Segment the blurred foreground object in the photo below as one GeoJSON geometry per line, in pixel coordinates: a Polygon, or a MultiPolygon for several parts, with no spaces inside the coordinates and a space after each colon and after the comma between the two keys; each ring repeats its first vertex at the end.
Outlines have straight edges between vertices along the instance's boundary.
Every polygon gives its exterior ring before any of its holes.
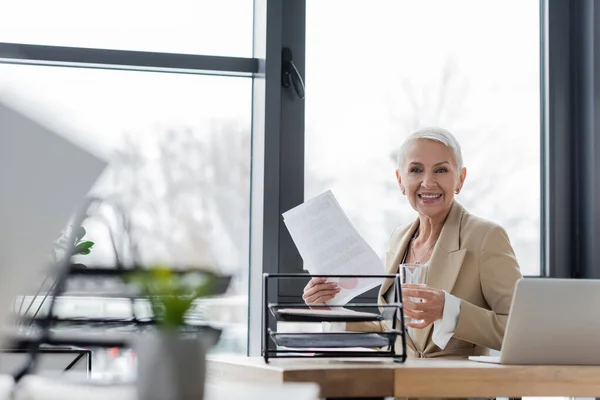
{"type": "Polygon", "coordinates": [[[47,266],[47,255],[57,234],[66,226],[70,217],[83,202],[84,198],[106,166],[106,162],[82,148],[68,139],[68,128],[62,133],[57,125],[44,118],[34,108],[28,107],[22,102],[9,101],[0,95],[0,269],[2,276],[0,283],[0,342],[11,304],[16,296],[39,284],[35,280],[47,266]]]}

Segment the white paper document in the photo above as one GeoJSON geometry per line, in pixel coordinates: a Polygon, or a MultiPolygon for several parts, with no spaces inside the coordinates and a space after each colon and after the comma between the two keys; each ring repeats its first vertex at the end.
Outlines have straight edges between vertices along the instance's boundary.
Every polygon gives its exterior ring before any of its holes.
{"type": "Polygon", "coordinates": [[[333,309],[324,309],[326,308],[318,309],[294,308],[288,308],[278,309],[277,313],[281,315],[298,316],[334,317],[353,318],[377,317],[380,315],[376,313],[356,311],[337,307],[333,309]]]}
{"type": "MultiPolygon", "coordinates": [[[[313,275],[325,274],[334,275],[375,275],[384,273],[384,267],[382,262],[375,252],[360,235],[345,214],[331,191],[327,191],[284,213],[283,214],[284,222],[304,262],[305,268],[313,275]]],[[[358,295],[382,283],[383,278],[329,278],[328,281],[337,282],[341,290],[336,297],[327,303],[331,305],[344,305],[358,295]]]]}

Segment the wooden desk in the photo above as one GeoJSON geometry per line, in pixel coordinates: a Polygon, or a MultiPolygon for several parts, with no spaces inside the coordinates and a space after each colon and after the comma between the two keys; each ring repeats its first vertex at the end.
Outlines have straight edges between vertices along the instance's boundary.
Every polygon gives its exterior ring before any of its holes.
{"type": "Polygon", "coordinates": [[[396,366],[391,361],[363,362],[359,363],[355,362],[319,359],[272,359],[269,364],[265,364],[263,358],[233,357],[209,358],[207,371],[208,379],[214,382],[253,382],[257,383],[290,382],[316,382],[320,387],[321,397],[378,397],[393,396],[394,390],[394,371],[396,366]]]}
{"type": "Polygon", "coordinates": [[[404,365],[382,360],[356,361],[337,359],[275,359],[266,365],[262,358],[230,357],[215,357],[208,360],[208,373],[210,378],[220,382],[315,382],[321,387],[321,396],[329,398],[344,397],[482,397],[558,396],[565,397],[600,397],[600,366],[510,366],[479,363],[461,359],[410,359],[404,365]]]}

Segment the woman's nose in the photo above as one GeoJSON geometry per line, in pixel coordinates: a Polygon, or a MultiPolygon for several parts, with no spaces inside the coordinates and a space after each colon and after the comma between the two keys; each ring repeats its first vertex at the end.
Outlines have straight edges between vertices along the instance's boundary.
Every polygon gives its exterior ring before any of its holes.
{"type": "Polygon", "coordinates": [[[431,175],[427,174],[424,178],[421,184],[424,188],[431,188],[435,187],[436,183],[435,177],[431,175]]]}

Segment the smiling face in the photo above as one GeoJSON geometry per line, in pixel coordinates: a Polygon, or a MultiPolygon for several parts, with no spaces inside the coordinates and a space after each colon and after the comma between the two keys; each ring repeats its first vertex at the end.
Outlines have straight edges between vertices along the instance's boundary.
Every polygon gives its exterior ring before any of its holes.
{"type": "Polygon", "coordinates": [[[451,148],[435,140],[417,139],[408,145],[405,151],[402,168],[396,171],[398,181],[413,208],[422,215],[432,219],[445,218],[452,204],[456,190],[461,190],[466,174],[466,169],[458,170],[453,152],[451,148]]]}

